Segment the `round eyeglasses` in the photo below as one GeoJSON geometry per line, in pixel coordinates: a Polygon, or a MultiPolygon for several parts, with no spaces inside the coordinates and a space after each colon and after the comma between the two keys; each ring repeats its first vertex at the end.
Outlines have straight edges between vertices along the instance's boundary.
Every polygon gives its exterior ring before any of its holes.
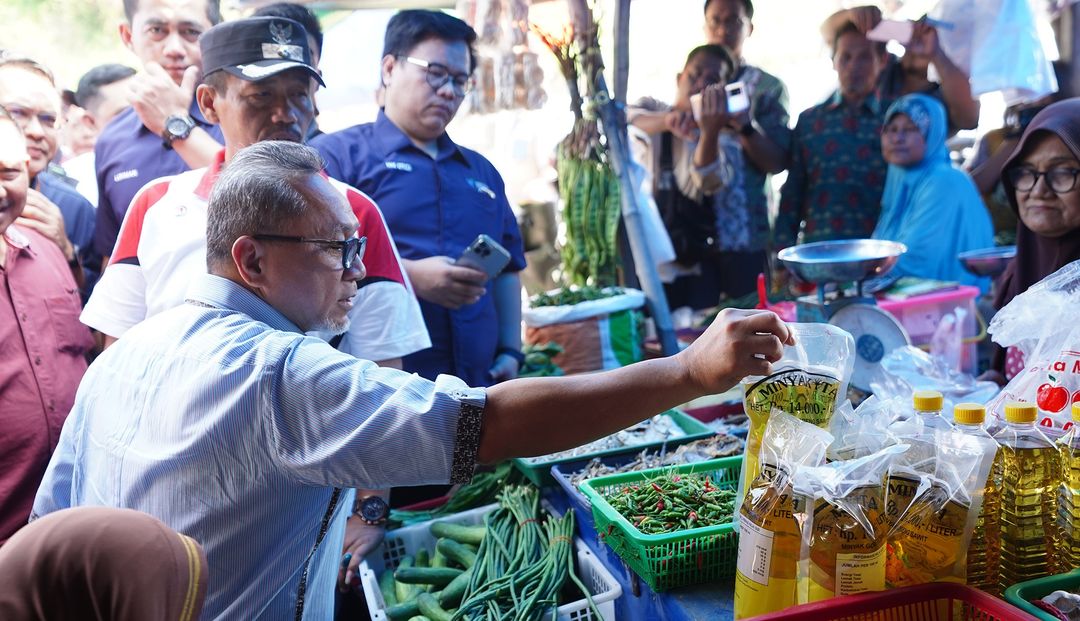
{"type": "Polygon", "coordinates": [[[362,261],[366,248],[367,236],[355,237],[345,240],[329,240],[305,238],[296,236],[287,236],[271,234],[258,234],[250,236],[254,239],[270,241],[304,243],[311,243],[341,250],[342,269],[349,270],[355,262],[362,261]]]}
{"type": "Polygon", "coordinates": [[[1080,169],[1070,168],[1053,168],[1044,172],[1040,172],[1030,168],[1023,167],[1010,169],[1007,173],[1008,178],[1016,190],[1024,192],[1030,192],[1041,177],[1045,177],[1045,181],[1053,192],[1059,194],[1070,192],[1075,188],[1080,169]]]}
{"type": "Polygon", "coordinates": [[[426,75],[426,81],[433,90],[437,91],[449,82],[455,94],[462,97],[473,88],[473,80],[468,73],[454,73],[445,65],[409,56],[401,56],[402,59],[409,63],[424,68],[426,75]]]}

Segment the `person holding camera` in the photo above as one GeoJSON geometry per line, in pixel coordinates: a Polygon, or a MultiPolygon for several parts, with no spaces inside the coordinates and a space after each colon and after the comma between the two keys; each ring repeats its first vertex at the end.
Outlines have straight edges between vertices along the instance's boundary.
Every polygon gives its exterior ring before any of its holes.
{"type": "Polygon", "coordinates": [[[404,357],[403,369],[433,380],[441,374],[452,374],[475,386],[487,386],[516,377],[523,358],[521,351],[521,287],[518,273],[526,264],[518,225],[505,195],[503,180],[492,164],[478,153],[455,144],[446,131],[472,85],[476,34],[465,22],[437,11],[407,10],[397,13],[387,25],[381,69],[384,103],[375,121],[321,136],[311,142],[327,162],[327,173],[373,197],[383,210],[420,303],[433,347],[404,357]]]}

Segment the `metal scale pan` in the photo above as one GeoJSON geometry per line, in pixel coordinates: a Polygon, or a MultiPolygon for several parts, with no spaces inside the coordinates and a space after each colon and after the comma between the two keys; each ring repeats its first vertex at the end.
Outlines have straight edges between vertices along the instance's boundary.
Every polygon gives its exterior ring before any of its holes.
{"type": "Polygon", "coordinates": [[[786,248],[778,253],[778,258],[788,270],[801,279],[816,284],[818,289],[818,302],[827,321],[852,334],[856,347],[856,358],[850,385],[868,393],[870,380],[882,358],[896,348],[910,344],[910,339],[905,329],[891,314],[877,307],[874,298],[863,293],[863,283],[870,279],[884,277],[907,249],[902,243],[884,240],[859,239],[817,242],[786,248]],[[844,297],[838,285],[849,282],[856,282],[856,296],[844,297]],[[838,284],[835,296],[827,300],[825,293],[826,285],[838,284]]]}

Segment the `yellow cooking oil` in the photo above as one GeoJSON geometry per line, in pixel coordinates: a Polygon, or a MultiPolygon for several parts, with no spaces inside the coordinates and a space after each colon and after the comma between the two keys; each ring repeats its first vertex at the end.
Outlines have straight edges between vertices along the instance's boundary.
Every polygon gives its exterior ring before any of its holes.
{"type": "Polygon", "coordinates": [[[932,433],[937,430],[948,431],[952,429],[953,425],[941,415],[944,405],[944,400],[942,392],[931,390],[920,390],[913,393],[913,410],[922,422],[924,433],[932,433]]]}
{"type": "Polygon", "coordinates": [[[1062,473],[1062,479],[1058,491],[1058,528],[1059,544],[1057,548],[1059,556],[1058,563],[1058,572],[1065,572],[1080,566],[1080,402],[1073,403],[1071,412],[1073,425],[1057,443],[1060,453],[1062,473]]]}
{"type": "Polygon", "coordinates": [[[1015,402],[1005,405],[1006,426],[993,436],[1000,446],[1000,565],[999,584],[1002,589],[1017,583],[1056,573],[1057,492],[1060,481],[1060,454],[1057,448],[1035,425],[1037,409],[1033,403],[1015,402]]]}
{"type": "MultiPolygon", "coordinates": [[[[992,468],[982,492],[983,496],[980,513],[971,538],[967,554],[966,575],[967,584],[993,594],[1000,594],[999,580],[1000,542],[999,522],[1000,502],[1000,488],[992,468]]],[[[993,437],[984,427],[986,411],[983,405],[972,403],[961,403],[954,407],[954,426],[956,430],[972,436],[984,438],[993,441],[993,437]]]]}

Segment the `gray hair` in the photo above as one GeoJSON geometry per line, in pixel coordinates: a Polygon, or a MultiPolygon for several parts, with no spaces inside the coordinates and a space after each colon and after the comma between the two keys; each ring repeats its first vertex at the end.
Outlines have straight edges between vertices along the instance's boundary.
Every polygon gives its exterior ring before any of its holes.
{"type": "Polygon", "coordinates": [[[291,221],[301,217],[308,208],[308,200],[297,188],[298,184],[323,170],[325,163],[317,151],[309,147],[289,141],[262,141],[238,151],[224,168],[211,193],[207,208],[207,265],[209,270],[231,262],[231,247],[240,236],[262,233],[279,233],[291,221]]]}

